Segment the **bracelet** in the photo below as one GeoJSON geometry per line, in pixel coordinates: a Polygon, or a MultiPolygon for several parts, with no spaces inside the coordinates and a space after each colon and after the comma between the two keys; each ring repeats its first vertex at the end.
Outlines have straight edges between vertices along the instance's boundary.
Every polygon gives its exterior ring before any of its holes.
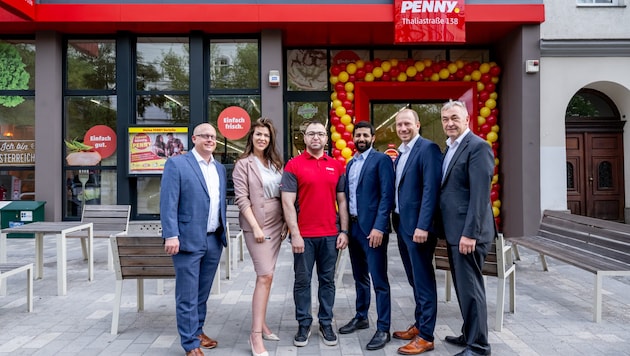
{"type": "Polygon", "coordinates": [[[340,233],[343,233],[347,235],[348,235],[348,230],[340,230],[339,234],[340,233]]]}

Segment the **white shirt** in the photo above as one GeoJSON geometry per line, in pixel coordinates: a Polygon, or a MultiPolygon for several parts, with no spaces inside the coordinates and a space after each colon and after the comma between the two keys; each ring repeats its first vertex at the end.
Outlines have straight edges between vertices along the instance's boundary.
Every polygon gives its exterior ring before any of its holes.
{"type": "Polygon", "coordinates": [[[400,154],[397,164],[395,168],[396,173],[395,192],[395,213],[399,213],[398,194],[398,189],[406,163],[411,151],[421,135],[417,134],[408,144],[401,144],[398,149],[400,154]]]}
{"type": "Polygon", "coordinates": [[[446,175],[447,170],[451,160],[465,136],[471,131],[468,127],[453,143],[449,137],[446,141],[448,148],[443,161],[442,174],[442,183],[446,175]]]}
{"type": "Polygon", "coordinates": [[[258,158],[259,157],[254,157],[262,179],[264,195],[266,199],[276,198],[280,198],[280,190],[279,188],[282,175],[275,167],[274,165],[269,162],[269,168],[265,167],[262,163],[258,158]]]}
{"type": "Polygon", "coordinates": [[[353,158],[353,163],[350,169],[348,177],[349,189],[349,209],[350,215],[357,216],[358,212],[356,194],[357,187],[363,165],[365,161],[372,149],[372,147],[364,152],[356,155],[353,158]]]}
{"type": "Polygon", "coordinates": [[[201,156],[194,148],[192,152],[196,159],[202,172],[209,193],[210,201],[209,214],[207,228],[207,232],[214,232],[219,227],[220,207],[220,182],[215,160],[212,155],[209,163],[204,159],[201,156]]]}

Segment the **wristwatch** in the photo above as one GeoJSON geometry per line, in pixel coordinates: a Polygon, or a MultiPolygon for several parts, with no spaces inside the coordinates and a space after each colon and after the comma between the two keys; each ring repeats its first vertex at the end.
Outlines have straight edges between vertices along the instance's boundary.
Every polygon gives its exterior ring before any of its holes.
{"type": "Polygon", "coordinates": [[[347,235],[348,235],[348,230],[340,230],[339,234],[340,233],[343,233],[347,235]]]}

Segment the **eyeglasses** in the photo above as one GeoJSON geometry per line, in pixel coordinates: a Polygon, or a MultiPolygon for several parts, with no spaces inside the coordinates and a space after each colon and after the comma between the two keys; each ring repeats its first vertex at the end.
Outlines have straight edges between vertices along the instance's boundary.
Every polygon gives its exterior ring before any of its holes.
{"type": "Polygon", "coordinates": [[[305,135],[306,137],[313,138],[316,136],[318,136],[320,138],[324,138],[328,135],[324,132],[306,132],[305,135]]]}
{"type": "Polygon", "coordinates": [[[194,136],[202,138],[206,140],[209,140],[216,141],[216,135],[206,134],[195,134],[194,136]]]}

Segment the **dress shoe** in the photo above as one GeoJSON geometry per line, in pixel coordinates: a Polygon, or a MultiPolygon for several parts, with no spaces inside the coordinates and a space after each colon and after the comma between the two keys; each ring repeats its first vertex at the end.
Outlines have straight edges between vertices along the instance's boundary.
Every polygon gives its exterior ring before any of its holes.
{"type": "Polygon", "coordinates": [[[407,330],[403,331],[396,331],[393,333],[393,337],[397,339],[407,340],[411,340],[416,336],[419,334],[419,330],[414,326],[416,325],[411,325],[407,330]]]}
{"type": "MultiPolygon", "coordinates": [[[[269,354],[266,350],[260,353],[257,353],[254,348],[253,342],[251,340],[251,334],[250,337],[248,340],[249,345],[251,349],[252,356],[269,356],[269,354]]],[[[252,332],[252,334],[258,333],[262,333],[260,332],[252,332]]]]}
{"type": "Polygon", "coordinates": [[[201,341],[200,346],[200,347],[208,349],[212,349],[217,347],[218,343],[217,341],[212,339],[203,333],[197,336],[200,340],[201,341]]]}
{"type": "Polygon", "coordinates": [[[446,336],[444,340],[446,342],[450,344],[462,347],[466,347],[467,345],[466,341],[463,335],[459,335],[461,336],[446,336]]]}
{"type": "Polygon", "coordinates": [[[186,356],[204,356],[204,354],[200,348],[196,348],[187,352],[186,351],[186,356]]]}
{"type": "Polygon", "coordinates": [[[390,333],[389,332],[377,330],[376,332],[366,347],[367,350],[378,350],[383,348],[391,339],[390,333]]]}
{"type": "Polygon", "coordinates": [[[339,331],[340,334],[349,334],[359,329],[365,329],[369,328],[369,320],[367,319],[359,319],[355,317],[349,322],[345,325],[340,328],[339,331]]]}
{"type": "Polygon", "coordinates": [[[280,338],[274,333],[267,334],[263,332],[262,333],[262,337],[264,340],[271,341],[280,341],[280,338]]]}
{"type": "Polygon", "coordinates": [[[405,355],[415,355],[430,351],[434,349],[434,343],[425,340],[419,336],[415,336],[411,342],[404,346],[398,348],[398,353],[405,355]]]}
{"type": "Polygon", "coordinates": [[[490,350],[486,353],[478,353],[467,347],[466,349],[455,355],[456,356],[490,356],[491,354],[490,350]]]}

